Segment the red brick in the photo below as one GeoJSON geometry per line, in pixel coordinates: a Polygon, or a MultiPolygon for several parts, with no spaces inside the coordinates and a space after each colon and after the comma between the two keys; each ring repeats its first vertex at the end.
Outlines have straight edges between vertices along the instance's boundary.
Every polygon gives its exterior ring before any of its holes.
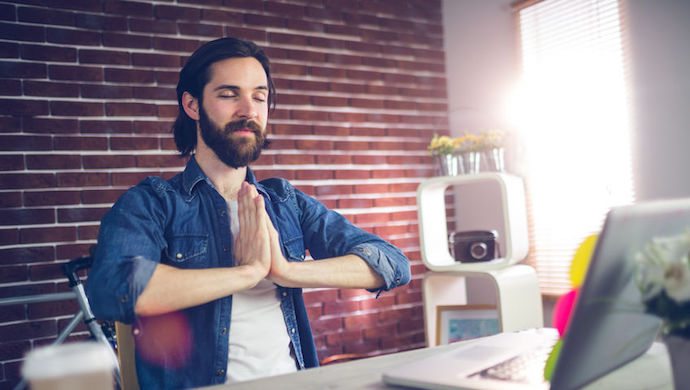
{"type": "MultiPolygon", "coordinates": [[[[39,303],[27,305],[28,318],[32,320],[62,316],[73,315],[79,310],[79,306],[75,300],[68,300],[64,301],[60,301],[45,303],[39,303]]],[[[62,274],[59,266],[57,267],[58,277],[62,274]]]]}
{"type": "Polygon", "coordinates": [[[0,99],[0,115],[24,115],[28,116],[37,115],[47,115],[49,111],[48,102],[41,100],[11,99],[0,99]]]}
{"type": "Polygon", "coordinates": [[[78,228],[77,235],[79,240],[96,240],[98,236],[98,234],[99,226],[95,225],[97,226],[79,226],[78,228]]]}
{"type": "MultiPolygon", "coordinates": [[[[241,13],[234,11],[223,10],[212,8],[203,8],[202,11],[201,20],[206,21],[218,21],[230,25],[237,25],[242,24],[243,20],[241,13]]],[[[222,3],[222,0],[218,1],[222,3]]]]}
{"type": "Polygon", "coordinates": [[[61,260],[68,259],[72,259],[86,255],[90,254],[90,250],[93,245],[89,244],[68,244],[64,245],[56,245],[56,255],[57,259],[61,260]]]}
{"type": "Polygon", "coordinates": [[[22,128],[25,133],[47,133],[51,134],[66,133],[74,133],[78,132],[78,121],[74,119],[37,118],[29,117],[24,117],[22,123],[22,128]]]}
{"type": "Polygon", "coordinates": [[[176,86],[178,82],[179,76],[178,71],[170,71],[158,70],[155,74],[156,78],[156,82],[160,85],[169,85],[176,86]]]}
{"type": "Polygon", "coordinates": [[[157,116],[161,118],[176,118],[178,114],[178,106],[176,105],[171,104],[169,105],[158,105],[157,108],[157,116]]]}
{"type": "Polygon", "coordinates": [[[2,22],[0,25],[0,39],[4,39],[14,41],[25,41],[44,42],[46,37],[46,31],[44,27],[25,25],[21,25],[14,23],[6,23],[2,22]]]}
{"type": "Polygon", "coordinates": [[[59,208],[57,211],[58,219],[58,223],[86,222],[87,221],[100,221],[103,216],[110,208],[94,208],[80,207],[78,208],[59,208]]]}
{"type": "Polygon", "coordinates": [[[104,186],[109,185],[109,173],[86,173],[80,172],[78,173],[58,173],[57,176],[58,187],[75,187],[104,186]]]}
{"type": "MultiPolygon", "coordinates": [[[[130,31],[137,32],[149,33],[170,34],[177,34],[177,25],[173,21],[165,20],[157,20],[154,22],[149,19],[145,19],[129,18],[129,27],[130,31]]],[[[154,43],[157,38],[154,37],[154,43]]]]}
{"type": "Polygon", "coordinates": [[[21,194],[20,192],[3,192],[3,196],[0,199],[0,207],[18,207],[22,205],[21,194]]]}
{"type": "Polygon", "coordinates": [[[81,84],[80,87],[82,97],[89,98],[121,99],[129,99],[133,97],[132,87],[127,86],[105,85],[81,84]]]}
{"type": "Polygon", "coordinates": [[[0,173],[0,188],[7,189],[39,188],[54,187],[56,183],[56,179],[54,174],[42,173],[0,173]]]}
{"type": "Polygon", "coordinates": [[[172,100],[176,99],[176,92],[174,88],[167,88],[158,86],[156,87],[134,87],[133,89],[134,97],[138,99],[163,100],[172,100]]]}
{"type": "Polygon", "coordinates": [[[68,227],[63,226],[59,227],[39,228],[28,228],[20,229],[20,243],[43,243],[65,241],[74,241],[76,238],[76,229],[73,227],[68,227]]]}
{"type": "Polygon", "coordinates": [[[109,50],[87,49],[80,49],[78,53],[79,61],[80,63],[89,64],[97,64],[120,65],[130,65],[130,53],[109,50]]]}
{"type": "Polygon", "coordinates": [[[124,190],[84,190],[81,194],[81,199],[84,204],[107,203],[114,203],[122,194],[124,190]]]}
{"type": "Polygon", "coordinates": [[[352,157],[348,155],[320,155],[315,157],[318,164],[352,164],[352,157]]]}
{"type": "Polygon", "coordinates": [[[157,113],[155,104],[131,103],[106,103],[105,111],[107,116],[156,116],[157,113]]]}
{"type": "Polygon", "coordinates": [[[80,196],[79,191],[24,191],[23,196],[25,206],[40,206],[55,205],[78,204],[80,203],[80,196]]]}
{"type": "Polygon", "coordinates": [[[134,155],[102,155],[100,156],[82,156],[83,165],[85,169],[102,169],[113,168],[136,167],[136,160],[134,155]]]}
{"type": "Polygon", "coordinates": [[[375,327],[377,324],[377,319],[375,315],[364,314],[366,315],[349,315],[343,319],[345,329],[363,329],[375,327]]]}
{"type": "Polygon", "coordinates": [[[358,302],[348,301],[350,302],[342,301],[337,301],[335,302],[324,302],[323,307],[323,312],[325,315],[334,314],[340,314],[354,312],[360,309],[358,302]]]}
{"type": "Polygon", "coordinates": [[[100,133],[104,134],[119,133],[133,133],[133,125],[132,121],[122,120],[79,120],[79,126],[81,133],[100,133]]]}
{"type": "Polygon", "coordinates": [[[44,170],[79,169],[81,168],[81,158],[77,155],[27,155],[26,158],[27,169],[44,170]]]}
{"type": "Polygon", "coordinates": [[[75,137],[67,136],[56,136],[54,139],[54,150],[107,150],[107,144],[108,146],[107,138],[103,137],[93,137],[79,136],[75,137]]]}
{"type": "Polygon", "coordinates": [[[152,83],[155,81],[155,73],[150,70],[127,69],[111,68],[105,68],[105,81],[113,82],[132,83],[141,83],[139,84],[152,83]]]}
{"type": "Polygon", "coordinates": [[[50,105],[51,114],[58,116],[72,116],[76,117],[91,116],[104,116],[104,110],[103,103],[96,103],[76,101],[52,101],[50,105]]]}
{"type": "Polygon", "coordinates": [[[307,304],[310,302],[317,302],[321,303],[326,302],[332,302],[336,300],[338,296],[338,290],[332,289],[325,289],[321,290],[304,291],[304,299],[307,304]]]}
{"type": "Polygon", "coordinates": [[[145,35],[140,35],[120,33],[103,32],[103,45],[105,46],[129,48],[148,49],[152,48],[152,37],[145,35]]]}
{"type": "Polygon", "coordinates": [[[15,245],[19,243],[19,230],[15,228],[11,228],[9,229],[0,229],[0,245],[15,245]]]}
{"type": "Polygon", "coordinates": [[[110,137],[110,150],[159,150],[159,143],[157,138],[143,137],[132,138],[130,137],[110,137]]]}
{"type": "Polygon", "coordinates": [[[50,320],[15,323],[8,325],[0,325],[0,342],[15,341],[26,340],[40,337],[53,336],[57,334],[57,328],[55,319],[50,320]]]}
{"type": "Polygon", "coordinates": [[[343,325],[343,319],[339,318],[321,319],[311,320],[310,323],[312,330],[315,334],[320,334],[326,332],[334,332],[342,329],[343,325]]]}
{"type": "Polygon", "coordinates": [[[330,346],[343,345],[347,345],[363,341],[363,330],[344,330],[339,332],[326,335],[326,345],[330,346]]]}
{"type": "Polygon", "coordinates": [[[109,13],[130,16],[149,17],[153,17],[153,5],[149,4],[131,1],[122,1],[110,0],[105,2],[104,12],[109,13]]]}
{"type": "Polygon", "coordinates": [[[302,180],[327,180],[333,178],[333,172],[329,170],[303,170],[296,172],[296,178],[302,180]]]}
{"type": "Polygon", "coordinates": [[[36,81],[24,80],[23,83],[24,93],[29,96],[60,97],[79,97],[79,86],[73,83],[64,83],[54,82],[36,81]]]}
{"type": "MultiPolygon", "coordinates": [[[[60,62],[75,62],[77,58],[77,52],[74,48],[51,46],[44,45],[22,44],[20,48],[21,57],[24,59],[60,62]]],[[[52,14],[55,11],[51,11],[52,14]]]]}
{"type": "Polygon", "coordinates": [[[54,43],[85,46],[99,46],[101,43],[101,33],[85,30],[66,29],[58,28],[47,28],[46,34],[47,42],[54,43]]]}
{"type": "MultiPolygon", "coordinates": [[[[178,51],[182,52],[191,53],[197,49],[201,44],[200,40],[188,39],[183,39],[164,37],[153,37],[153,43],[154,49],[160,50],[171,51],[178,51]]],[[[174,31],[176,31],[177,27],[176,23],[171,23],[174,31]]],[[[167,23],[162,21],[160,22],[167,23]]]]}
{"type": "Polygon", "coordinates": [[[25,168],[24,161],[24,157],[21,155],[0,155],[0,171],[9,171],[22,170],[25,168]]]}
{"type": "Polygon", "coordinates": [[[103,81],[104,77],[103,69],[99,67],[76,66],[68,65],[49,65],[48,70],[49,78],[55,80],[64,80],[87,81],[103,81]]]}
{"type": "MultiPolygon", "coordinates": [[[[0,361],[17,360],[23,358],[27,351],[31,350],[31,343],[28,341],[11,341],[13,342],[0,343],[0,361]]],[[[24,312],[24,307],[22,304],[19,308],[24,312]]],[[[11,308],[3,308],[5,309],[9,312],[11,308]]],[[[2,320],[2,322],[8,322],[11,320],[2,320]]],[[[26,318],[24,316],[23,318],[19,318],[19,320],[26,318]]],[[[16,320],[13,317],[12,320],[16,320]]]]}
{"type": "Polygon", "coordinates": [[[200,20],[201,16],[201,12],[199,8],[176,6],[160,5],[156,5],[154,9],[154,14],[157,19],[182,20],[191,20],[195,21],[200,20]]]}
{"type": "Polygon", "coordinates": [[[131,56],[132,63],[134,66],[151,67],[169,67],[174,68],[179,70],[181,63],[181,57],[176,55],[163,54],[143,53],[133,53],[131,56]]]}
{"type": "Polygon", "coordinates": [[[0,58],[19,58],[19,44],[12,42],[0,42],[0,58]]]}
{"type": "Polygon", "coordinates": [[[112,185],[117,186],[134,186],[140,182],[148,176],[161,176],[160,172],[143,172],[139,173],[112,173],[112,185]]]}
{"type": "Polygon", "coordinates": [[[122,31],[127,30],[127,19],[123,17],[115,16],[91,14],[76,14],[76,26],[90,30],[107,30],[122,31]]]}

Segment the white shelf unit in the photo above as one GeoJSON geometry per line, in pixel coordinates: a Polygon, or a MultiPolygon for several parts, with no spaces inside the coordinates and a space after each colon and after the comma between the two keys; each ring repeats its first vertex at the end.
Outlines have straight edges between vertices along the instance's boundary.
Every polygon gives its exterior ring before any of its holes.
{"type": "Polygon", "coordinates": [[[466,289],[468,277],[486,281],[495,292],[495,304],[501,331],[513,331],[543,326],[542,302],[535,271],[532,267],[518,263],[526,258],[528,250],[528,240],[526,206],[523,181],[518,176],[502,173],[481,173],[472,175],[436,177],[425,181],[418,187],[417,196],[420,236],[420,249],[423,261],[431,271],[426,273],[422,285],[427,343],[430,347],[436,344],[436,308],[440,305],[468,305],[468,298],[466,289]],[[450,186],[454,186],[456,196],[462,198],[462,185],[486,184],[497,189],[502,217],[502,226],[495,226],[496,230],[502,231],[503,252],[500,258],[491,261],[478,263],[459,263],[454,260],[448,248],[448,239],[445,191],[450,186]]]}

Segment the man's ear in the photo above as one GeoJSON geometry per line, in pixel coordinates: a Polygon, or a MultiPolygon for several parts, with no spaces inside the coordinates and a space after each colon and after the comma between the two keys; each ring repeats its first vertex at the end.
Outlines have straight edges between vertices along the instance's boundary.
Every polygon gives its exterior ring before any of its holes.
{"type": "Polygon", "coordinates": [[[198,121],[199,119],[199,108],[198,99],[193,96],[188,92],[185,91],[182,96],[182,106],[186,114],[193,120],[198,121]]]}

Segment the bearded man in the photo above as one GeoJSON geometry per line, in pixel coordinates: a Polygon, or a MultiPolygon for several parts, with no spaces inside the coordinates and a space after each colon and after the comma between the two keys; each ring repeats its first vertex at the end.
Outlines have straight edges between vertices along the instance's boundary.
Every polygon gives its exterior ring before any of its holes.
{"type": "Polygon", "coordinates": [[[283,179],[274,178],[258,182],[249,167],[267,144],[266,125],[276,94],[268,58],[255,43],[233,38],[222,38],[207,43],[194,52],[181,71],[177,91],[179,114],[173,128],[176,145],[188,162],[184,171],[169,180],[151,176],[122,195],[102,220],[92,268],[88,275],[87,294],[97,318],[131,323],[135,340],[137,377],[142,388],[187,388],[248,380],[318,366],[318,361],[301,289],[318,287],[363,288],[379,294],[410,281],[409,263],[401,251],[380,238],[357,227],[283,179]],[[306,249],[314,260],[305,260],[306,249]]]}

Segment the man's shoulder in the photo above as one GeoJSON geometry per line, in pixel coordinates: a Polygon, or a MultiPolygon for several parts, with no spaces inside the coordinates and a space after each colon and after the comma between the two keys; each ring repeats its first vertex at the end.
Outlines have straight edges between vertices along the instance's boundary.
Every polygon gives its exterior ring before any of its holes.
{"type": "Polygon", "coordinates": [[[259,184],[263,190],[265,190],[273,200],[283,201],[295,194],[295,189],[293,185],[287,180],[282,178],[273,177],[259,181],[258,185],[259,184]]]}
{"type": "Polygon", "coordinates": [[[127,202],[128,200],[143,199],[163,199],[173,196],[180,191],[175,190],[180,184],[180,176],[179,174],[168,180],[158,176],[148,176],[134,186],[130,188],[120,197],[119,202],[127,202]]]}

